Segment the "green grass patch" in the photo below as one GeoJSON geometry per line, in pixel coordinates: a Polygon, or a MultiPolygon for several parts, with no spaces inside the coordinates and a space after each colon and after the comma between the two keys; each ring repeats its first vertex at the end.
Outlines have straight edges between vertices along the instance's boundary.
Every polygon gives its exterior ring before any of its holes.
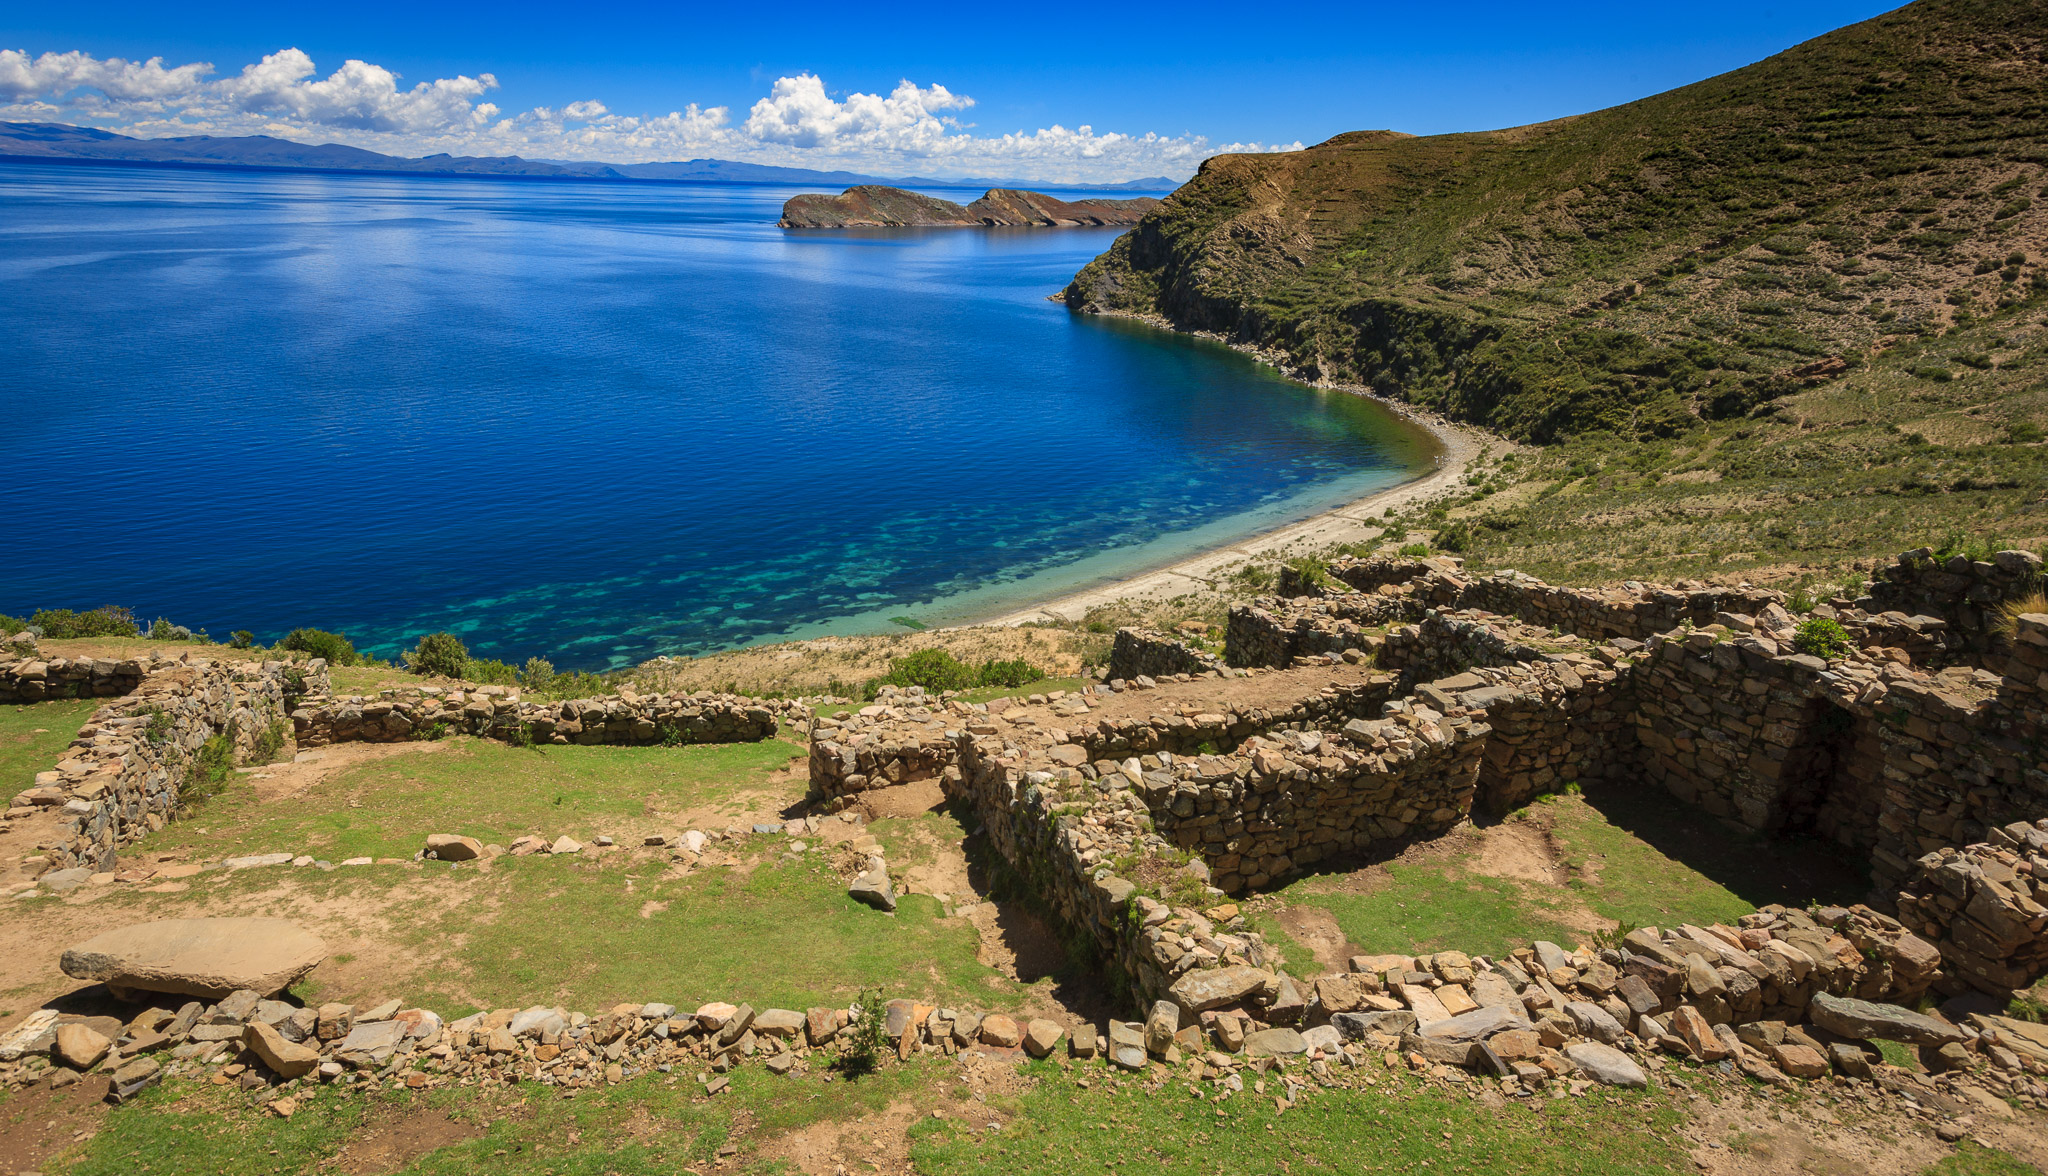
{"type": "MultiPolygon", "coordinates": [[[[254,1176],[328,1169],[344,1146],[375,1127],[408,1118],[451,1119],[464,1138],[430,1151],[402,1169],[417,1176],[450,1176],[485,1171],[509,1176],[669,1176],[686,1166],[709,1171],[723,1145],[744,1131],[758,1140],[820,1123],[873,1115],[931,1080],[931,1065],[890,1066],[863,1081],[826,1083],[817,1075],[792,1080],[773,1077],[756,1066],[734,1071],[729,1093],[705,1100],[692,1074],[648,1077],[564,1099],[548,1088],[528,1085],[501,1092],[444,1089],[416,1094],[345,1095],[331,1088],[312,1093],[288,1121],[269,1114],[230,1093],[175,1080],[110,1115],[100,1133],[78,1145],[69,1176],[254,1176]]],[[[747,1154],[741,1172],[778,1171],[747,1154]]]]}
{"type": "MultiPolygon", "coordinates": [[[[235,776],[200,819],[175,823],[142,843],[141,852],[179,852],[207,856],[292,850],[332,860],[356,856],[408,857],[420,849],[428,832],[454,832],[502,844],[527,833],[568,834],[582,841],[605,833],[624,840],[654,830],[659,812],[740,806],[735,797],[769,787],[769,776],[802,754],[788,741],[678,747],[552,746],[526,750],[487,740],[457,738],[440,746],[359,765],[323,780],[314,792],[289,804],[259,803],[256,784],[246,776],[235,776]]],[[[791,800],[801,797],[805,786],[799,781],[783,784],[791,800]]]]}
{"type": "Polygon", "coordinates": [[[2040,1176],[2041,1169],[1999,1149],[1984,1147],[1966,1139],[1957,1145],[1957,1151],[1924,1170],[1924,1176],[2040,1176]]]}
{"type": "Polygon", "coordinates": [[[30,704],[0,705],[0,797],[7,797],[33,786],[35,774],[54,768],[60,754],[76,736],[79,728],[102,703],[95,699],[65,699],[30,704]]]}
{"type": "Polygon", "coordinates": [[[1461,1094],[1434,1091],[1396,1078],[1373,1090],[1315,1092],[1282,1113],[1270,1098],[1247,1093],[1211,1106],[1173,1083],[1149,1094],[1092,1076],[1089,1089],[1081,1089],[1070,1074],[1043,1063],[1032,1067],[1042,1080],[1019,1099],[1020,1115],[997,1133],[986,1132],[977,1117],[922,1119],[912,1128],[912,1158],[918,1172],[967,1176],[1114,1171],[1209,1176],[1218,1172],[1391,1172],[1662,1173],[1684,1165],[1684,1154],[1673,1132],[1683,1117],[1656,1094],[1623,1095],[1599,1089],[1577,1100],[1542,1100],[1492,1109],[1461,1094]]]}
{"type": "MultiPolygon", "coordinates": [[[[1732,830],[1657,791],[1598,789],[1583,796],[1555,795],[1509,816],[1508,820],[1542,822],[1569,876],[1561,887],[1488,875],[1477,847],[1444,856],[1391,861],[1376,881],[1341,886],[1328,877],[1311,876],[1281,890],[1287,903],[1327,909],[1351,943],[1365,951],[1414,954],[1447,949],[1498,955],[1541,938],[1571,946],[1588,939],[1572,922],[1586,911],[1624,926],[1731,923],[1767,903],[1852,902],[1867,885],[1853,865],[1830,846],[1802,843],[1796,849],[1732,830]]],[[[1253,917],[1268,936],[1278,938],[1291,968],[1308,975],[1319,968],[1309,951],[1291,940],[1277,918],[1255,911],[1253,917]]]]}

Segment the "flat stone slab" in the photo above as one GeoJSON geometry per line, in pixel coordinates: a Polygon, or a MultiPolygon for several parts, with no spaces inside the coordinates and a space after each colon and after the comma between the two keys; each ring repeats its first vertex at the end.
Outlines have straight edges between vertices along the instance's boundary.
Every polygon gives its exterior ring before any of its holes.
{"type": "Polygon", "coordinates": [[[1235,965],[1213,969],[1189,971],[1174,982],[1168,994],[1179,1007],[1189,1013],[1197,1013],[1245,1001],[1260,993],[1273,991],[1277,983],[1274,973],[1243,965],[1235,965]]]}
{"type": "Polygon", "coordinates": [[[1472,1010],[1460,1015],[1422,1023],[1418,1031],[1423,1037],[1452,1042],[1475,1042],[1508,1030],[1529,1028],[1531,1023],[1516,1010],[1495,1006],[1491,1006],[1472,1010]]]}
{"type": "Polygon", "coordinates": [[[1822,1028],[1845,1037],[1882,1039],[1917,1045],[1937,1046],[1966,1040],[1963,1031],[1952,1024],[1899,1006],[1839,997],[1824,992],[1815,994],[1809,1005],[1809,1014],[1813,1022],[1822,1028]]]}
{"type": "Polygon", "coordinates": [[[1564,1054],[1585,1073],[1603,1084],[1622,1087],[1639,1089],[1647,1086],[1648,1080],[1644,1071],[1627,1055],[1611,1046],[1595,1042],[1580,1042],[1566,1046],[1564,1054]]]}
{"type": "Polygon", "coordinates": [[[101,981],[117,992],[138,991],[171,993],[219,1000],[238,990],[250,990],[264,996],[274,995],[302,978],[327,956],[325,942],[292,920],[258,917],[161,920],[105,932],[64,952],[59,963],[65,974],[78,979],[101,981]]]}
{"type": "Polygon", "coordinates": [[[1249,1035],[1245,1042],[1245,1052],[1251,1056],[1293,1056],[1306,1053],[1309,1046],[1300,1033],[1292,1028],[1281,1027],[1262,1030],[1249,1035]]]}

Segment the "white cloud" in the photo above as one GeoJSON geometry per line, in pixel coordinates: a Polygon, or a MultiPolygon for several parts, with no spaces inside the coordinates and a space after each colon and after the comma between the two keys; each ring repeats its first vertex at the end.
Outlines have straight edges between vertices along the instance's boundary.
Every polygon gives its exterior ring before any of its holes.
{"type": "Polygon", "coordinates": [[[0,95],[19,100],[40,97],[58,97],[82,87],[91,88],[118,102],[159,101],[195,93],[214,66],[206,63],[193,63],[166,70],[160,56],[138,63],[118,58],[96,59],[79,52],[55,53],[47,52],[33,59],[20,50],[0,50],[0,95]]]}
{"type": "Polygon", "coordinates": [[[807,74],[777,80],[769,96],[755,102],[742,129],[747,134],[765,143],[781,143],[805,149],[930,152],[959,124],[938,112],[971,108],[973,99],[953,94],[940,84],[924,89],[904,79],[889,96],[853,93],[842,102],[832,100],[819,77],[807,74]]]}
{"type": "Polygon", "coordinates": [[[399,75],[377,64],[351,59],[323,79],[308,54],[288,47],[216,80],[212,64],[198,62],[166,68],[161,57],[138,62],[73,53],[0,52],[0,118],[74,119],[139,136],[267,134],[309,142],[341,142],[393,154],[510,154],[629,163],[711,156],[750,162],[892,174],[1015,176],[1046,182],[1113,182],[1145,175],[1189,176],[1203,159],[1216,153],[1300,149],[1301,144],[1211,143],[1204,136],[1098,132],[1089,124],[985,134],[960,119],[976,102],[941,85],[920,86],[905,79],[886,95],[855,92],[836,97],[812,73],[780,78],[736,126],[729,107],[692,105],[665,115],[622,115],[594,97],[508,115],[482,98],[499,84],[490,72],[401,86],[399,75]]]}
{"type": "Polygon", "coordinates": [[[325,80],[308,81],[317,72],[311,58],[295,47],[265,56],[260,62],[245,67],[240,76],[219,84],[220,97],[245,111],[286,115],[301,122],[321,126],[399,133],[434,133],[462,127],[483,127],[497,111],[491,104],[476,105],[476,100],[498,84],[493,74],[423,82],[406,91],[398,88],[398,76],[382,67],[352,58],[325,80]]]}

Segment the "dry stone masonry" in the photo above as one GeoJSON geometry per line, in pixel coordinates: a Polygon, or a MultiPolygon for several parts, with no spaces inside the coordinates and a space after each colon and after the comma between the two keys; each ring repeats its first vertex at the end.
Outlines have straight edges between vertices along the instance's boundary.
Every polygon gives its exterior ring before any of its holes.
{"type": "Polygon", "coordinates": [[[384,691],[374,696],[310,697],[291,715],[298,741],[307,748],[348,741],[391,742],[431,739],[457,733],[538,743],[639,745],[756,742],[775,736],[779,717],[798,717],[805,709],[792,702],[711,693],[638,696],[630,693],[558,702],[523,701],[516,689],[490,685],[449,688],[419,687],[384,691]]]}
{"type": "MultiPolygon", "coordinates": [[[[1793,911],[1725,936],[1684,931],[1692,950],[1640,941],[1606,967],[1660,973],[1657,1009],[1605,1010],[1623,1028],[1662,1015],[1647,1043],[1702,1025],[1801,1024],[1815,995],[1910,1002],[1926,992],[1948,960],[1945,988],[2015,986],[2040,974],[2044,909],[2033,896],[2035,821],[2048,814],[2048,761],[2040,731],[2048,616],[2023,615],[2000,633],[1991,605],[2026,591],[2033,557],[2010,552],[1973,569],[1969,584],[1925,583],[1926,592],[1956,592],[1938,623],[1971,637],[1942,646],[1947,665],[1879,640],[1897,633],[1868,598],[1819,607],[1869,643],[1832,662],[1795,649],[1797,618],[1775,591],[1632,583],[1593,592],[1555,587],[1515,573],[1471,579],[1457,561],[1340,560],[1316,579],[1289,569],[1278,594],[1232,610],[1224,667],[1193,648],[1175,657],[1164,634],[1124,630],[1109,684],[1007,706],[904,698],[817,723],[811,763],[815,793],[834,804],[868,787],[931,778],[969,802],[999,851],[1069,926],[1091,936],[1142,1008],[1184,987],[1272,969],[1270,947],[1212,914],[1223,898],[1272,886],[1323,860],[1372,857],[1571,782],[1655,783],[1681,801],[1760,833],[1812,832],[1869,854],[1874,902],[1907,918],[1905,925],[1870,907],[1838,912],[1820,940],[1793,947],[1812,921],[1793,911]],[[1258,707],[1215,701],[1258,679],[1267,695],[1258,707]],[[1979,655],[1979,664],[1954,664],[1957,649],[1979,655]],[[1685,974],[1694,953],[1710,968],[1685,974]]],[[[1436,1013],[1405,1001],[1377,1012],[1436,1013]]],[[[1618,999],[1618,978],[1586,997],[1618,999]]]]}
{"type": "MultiPolygon", "coordinates": [[[[266,738],[282,749],[289,746],[291,702],[306,691],[325,689],[325,662],[304,663],[153,659],[114,663],[104,675],[96,668],[86,675],[60,674],[59,680],[76,685],[75,696],[98,696],[98,683],[133,684],[126,695],[93,713],[54,768],[37,774],[33,786],[11,798],[10,815],[55,808],[63,816],[56,842],[46,850],[62,881],[112,869],[119,847],[161,827],[179,811],[179,793],[202,747],[216,736],[228,735],[237,757],[246,757],[266,738]]],[[[13,682],[16,699],[47,696],[24,695],[22,683],[48,682],[54,666],[67,666],[62,660],[40,661],[32,641],[0,644],[0,681],[13,682]]]]}

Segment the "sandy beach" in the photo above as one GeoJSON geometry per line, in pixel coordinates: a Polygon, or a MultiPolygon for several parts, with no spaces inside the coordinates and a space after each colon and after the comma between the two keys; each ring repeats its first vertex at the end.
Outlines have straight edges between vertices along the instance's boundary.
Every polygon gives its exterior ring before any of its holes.
{"type": "Polygon", "coordinates": [[[1119,602],[1158,601],[1217,586],[1229,569],[1247,560],[1284,558],[1378,536],[1386,509],[1403,509],[1456,487],[1483,445],[1503,446],[1501,439],[1401,404],[1381,401],[1392,411],[1429,432],[1441,447],[1433,469],[1416,479],[1370,494],[1318,515],[1142,573],[976,623],[983,625],[1016,625],[1036,622],[1080,620],[1093,608],[1119,602]]]}

